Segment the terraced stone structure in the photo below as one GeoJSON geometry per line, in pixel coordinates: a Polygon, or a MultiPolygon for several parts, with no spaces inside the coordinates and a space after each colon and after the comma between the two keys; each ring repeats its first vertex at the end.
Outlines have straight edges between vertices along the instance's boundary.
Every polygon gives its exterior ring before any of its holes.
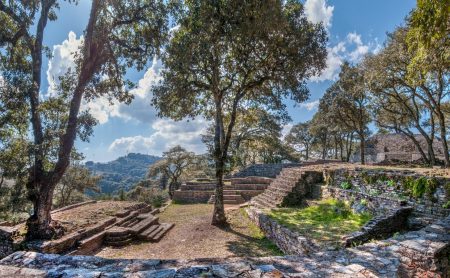
{"type": "MultiPolygon", "coordinates": [[[[251,198],[260,194],[265,190],[272,180],[273,179],[265,177],[249,176],[251,177],[237,178],[232,178],[228,180],[225,180],[224,191],[224,204],[235,205],[244,203],[250,200],[251,198]]],[[[187,182],[180,187],[180,190],[175,191],[173,199],[175,202],[184,203],[213,203],[214,197],[215,183],[211,181],[207,182],[187,182]]]]}
{"type": "MultiPolygon", "coordinates": [[[[143,203],[137,203],[117,212],[114,216],[108,217],[91,226],[81,228],[69,233],[58,239],[46,241],[35,241],[26,243],[25,249],[46,253],[60,254],[79,255],[91,254],[100,248],[104,245],[115,246],[122,246],[130,243],[135,240],[152,241],[159,241],[173,226],[173,224],[164,223],[160,223],[157,214],[160,210],[143,203]]],[[[13,239],[20,228],[20,225],[13,227],[0,227],[0,246],[6,246],[0,249],[0,257],[6,256],[12,253],[15,249],[24,248],[22,242],[14,242],[13,239]]],[[[88,202],[83,204],[63,209],[67,211],[82,205],[87,206],[96,202],[88,202]]]]}

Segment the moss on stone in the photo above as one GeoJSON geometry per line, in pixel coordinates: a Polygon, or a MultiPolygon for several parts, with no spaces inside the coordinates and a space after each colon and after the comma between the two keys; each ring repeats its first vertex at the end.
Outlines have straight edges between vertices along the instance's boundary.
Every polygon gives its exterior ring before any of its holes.
{"type": "Polygon", "coordinates": [[[342,237],[358,230],[368,221],[373,217],[368,213],[357,214],[353,212],[348,204],[342,201],[330,199],[320,201],[316,204],[302,209],[288,208],[274,210],[268,215],[277,221],[281,224],[305,236],[316,240],[318,244],[327,243],[338,243],[342,237]]]}

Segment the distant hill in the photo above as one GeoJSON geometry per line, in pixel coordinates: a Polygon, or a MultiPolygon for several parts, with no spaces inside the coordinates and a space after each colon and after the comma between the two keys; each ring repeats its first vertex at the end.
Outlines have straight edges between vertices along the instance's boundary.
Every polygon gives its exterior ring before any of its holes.
{"type": "Polygon", "coordinates": [[[85,166],[94,174],[103,176],[99,184],[102,193],[116,193],[121,187],[126,191],[130,189],[135,184],[145,178],[149,166],[162,158],[156,156],[134,153],[130,153],[126,156],[120,157],[113,161],[105,163],[96,163],[92,161],[85,162],[85,166]]]}

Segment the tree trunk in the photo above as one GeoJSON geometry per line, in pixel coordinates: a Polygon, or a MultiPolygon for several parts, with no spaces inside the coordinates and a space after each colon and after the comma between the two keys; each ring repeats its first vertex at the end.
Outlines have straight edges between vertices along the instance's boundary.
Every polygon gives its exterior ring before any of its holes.
{"type": "Polygon", "coordinates": [[[216,179],[215,198],[214,209],[212,221],[212,225],[221,226],[225,225],[228,223],[227,222],[224,209],[223,194],[223,162],[219,161],[216,164],[216,179]]]}
{"type": "Polygon", "coordinates": [[[223,151],[224,133],[223,120],[222,111],[221,100],[216,100],[215,130],[214,140],[215,150],[214,154],[216,171],[216,181],[215,196],[214,209],[211,224],[217,226],[222,226],[227,224],[224,208],[223,195],[223,184],[224,162],[225,164],[223,151]]]}
{"type": "MultiPolygon", "coordinates": [[[[407,129],[408,131],[399,130],[400,132],[404,134],[409,138],[410,138],[413,143],[416,147],[424,160],[427,164],[431,164],[431,163],[429,159],[432,156],[427,157],[420,144],[411,132],[407,129]]],[[[430,146],[427,141],[428,148],[430,146]]],[[[430,154],[430,149],[428,151],[430,154]]],[[[433,152],[432,148],[431,151],[433,152]]],[[[434,157],[434,152],[433,155],[434,157]]]]}
{"type": "Polygon", "coordinates": [[[364,165],[365,165],[365,140],[363,135],[360,135],[360,152],[361,164],[364,165]]]}
{"type": "MultiPolygon", "coordinates": [[[[59,144],[58,159],[52,172],[45,172],[42,163],[42,148],[41,144],[37,144],[38,151],[35,160],[35,164],[30,174],[30,178],[27,187],[29,190],[30,199],[33,203],[34,207],[34,212],[27,222],[27,239],[47,239],[62,235],[63,231],[52,224],[50,211],[55,187],[62,177],[70,162],[70,157],[76,137],[78,119],[78,115],[84,91],[87,85],[104,60],[100,48],[104,42],[95,42],[94,29],[100,6],[100,0],[94,0],[92,4],[83,47],[83,59],[80,72],[70,105],[69,114],[65,133],[61,138],[59,144]]],[[[30,96],[32,106],[35,105],[34,109],[32,108],[32,120],[35,142],[40,141],[42,134],[42,127],[40,123],[38,102],[32,100],[40,95],[38,92],[30,96]]],[[[48,15],[51,4],[46,11],[48,15]]]]}
{"type": "Polygon", "coordinates": [[[53,194],[55,186],[54,184],[45,184],[45,183],[37,187],[41,189],[32,196],[34,209],[33,214],[27,221],[27,234],[26,236],[28,240],[37,239],[51,239],[63,233],[63,230],[59,228],[52,225],[51,213],[53,194]]]}
{"type": "Polygon", "coordinates": [[[449,150],[446,138],[447,132],[446,134],[445,117],[441,110],[438,110],[437,112],[439,121],[440,133],[441,140],[444,153],[444,163],[446,168],[448,168],[450,167],[450,163],[449,150]]]}
{"type": "Polygon", "coordinates": [[[353,133],[351,133],[350,136],[348,143],[347,149],[347,153],[346,162],[349,162],[350,160],[351,154],[352,156],[353,144],[353,133]]]}
{"type": "Polygon", "coordinates": [[[307,145],[305,149],[305,160],[308,161],[309,159],[309,146],[307,145]]]}

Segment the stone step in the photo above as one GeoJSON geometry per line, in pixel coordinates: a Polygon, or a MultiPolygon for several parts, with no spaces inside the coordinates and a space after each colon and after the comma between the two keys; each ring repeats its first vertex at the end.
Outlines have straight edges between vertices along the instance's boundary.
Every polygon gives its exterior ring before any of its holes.
{"type": "Polygon", "coordinates": [[[133,241],[133,238],[131,238],[121,241],[117,241],[107,242],[108,245],[115,247],[121,247],[125,246],[129,244],[133,241]]]}
{"type": "Polygon", "coordinates": [[[278,206],[276,205],[280,204],[282,203],[278,200],[266,195],[261,195],[260,200],[264,201],[266,203],[270,204],[274,206],[278,206]]]}
{"type": "Polygon", "coordinates": [[[129,214],[129,215],[122,219],[117,222],[117,225],[120,226],[121,226],[128,221],[130,221],[130,220],[135,218],[139,213],[136,211],[134,211],[129,214]]]}
{"type": "Polygon", "coordinates": [[[119,227],[112,227],[112,228],[105,231],[105,236],[112,237],[118,236],[122,236],[130,234],[130,232],[127,228],[119,227]]]}
{"type": "Polygon", "coordinates": [[[138,223],[129,228],[133,233],[138,234],[140,233],[150,226],[158,223],[159,218],[155,216],[153,216],[146,219],[142,220],[138,223]]]}
{"type": "Polygon", "coordinates": [[[106,243],[117,242],[124,241],[133,237],[131,233],[126,234],[121,236],[113,236],[109,235],[105,236],[104,240],[106,243]]]}
{"type": "Polygon", "coordinates": [[[150,240],[156,242],[162,239],[162,238],[170,229],[174,227],[174,224],[170,223],[163,223],[158,226],[160,226],[159,230],[160,231],[153,235],[152,235],[150,240]]]}
{"type": "Polygon", "coordinates": [[[130,219],[127,221],[121,224],[120,226],[125,227],[130,227],[134,225],[140,221],[140,220],[135,217],[131,219],[130,219]]]}
{"type": "Polygon", "coordinates": [[[137,235],[138,238],[142,240],[148,240],[148,236],[152,233],[157,229],[158,229],[160,225],[159,224],[157,225],[153,225],[148,228],[142,232],[137,235]]]}
{"type": "Polygon", "coordinates": [[[149,213],[142,213],[137,216],[137,219],[144,220],[144,219],[154,217],[154,213],[153,215],[150,211],[149,213]]]}

